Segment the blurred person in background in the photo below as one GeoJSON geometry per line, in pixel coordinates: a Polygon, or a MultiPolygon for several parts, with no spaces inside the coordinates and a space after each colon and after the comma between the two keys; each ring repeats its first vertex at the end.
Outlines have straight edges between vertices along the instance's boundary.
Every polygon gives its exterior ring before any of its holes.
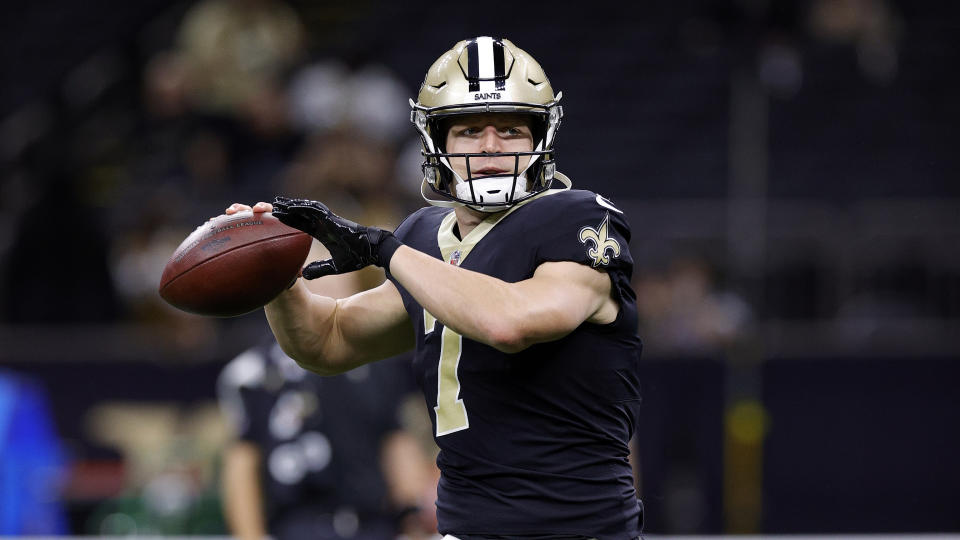
{"type": "Polygon", "coordinates": [[[643,514],[633,484],[628,443],[634,431],[639,397],[639,352],[635,297],[630,285],[629,227],[619,209],[595,193],[570,189],[570,180],[555,170],[553,142],[563,112],[544,72],[534,59],[507,40],[481,37],[460,42],[436,61],[428,72],[410,116],[423,140],[425,158],[422,194],[432,206],[417,211],[398,228],[396,234],[346,221],[315,200],[276,198],[274,204],[232,205],[227,212],[272,210],[281,221],[316,236],[331,252],[331,258],[309,264],[303,271],[306,279],[344,273],[376,264],[388,271],[389,282],[341,300],[312,294],[300,280],[265,308],[278,342],[303,366],[329,376],[415,348],[414,369],[427,403],[440,452],[437,509],[440,532],[452,538],[495,538],[504,536],[638,538],[643,514]]]}
{"type": "Polygon", "coordinates": [[[232,535],[244,539],[261,539],[268,533],[277,539],[388,539],[402,533],[412,538],[423,538],[435,531],[431,466],[417,440],[403,429],[399,416],[404,395],[411,388],[402,381],[411,378],[403,358],[373,366],[365,366],[336,377],[324,377],[305,371],[285,355],[273,339],[245,352],[226,366],[217,385],[224,410],[236,435],[223,454],[222,493],[225,517],[232,535]]]}
{"type": "MultiPolygon", "coordinates": [[[[420,443],[402,424],[403,403],[414,387],[408,358],[402,357],[376,365],[365,365],[336,377],[321,377],[298,366],[271,337],[232,360],[222,371],[217,388],[224,413],[234,431],[234,439],[224,451],[222,482],[224,513],[231,534],[242,539],[261,539],[268,533],[277,539],[389,539],[401,533],[411,538],[425,538],[437,530],[432,506],[436,493],[436,474],[420,443]]],[[[355,272],[311,284],[314,291],[335,297],[347,297],[371,279],[367,272],[355,272]]],[[[325,250],[315,243],[313,255],[326,256],[325,250]]]]}
{"type": "MultiPolygon", "coordinates": [[[[364,366],[340,376],[325,378],[302,369],[280,349],[272,337],[235,358],[223,371],[217,389],[236,438],[223,453],[223,495],[225,516],[232,534],[241,538],[261,538],[267,533],[277,538],[330,538],[387,539],[402,534],[415,539],[435,534],[436,469],[399,417],[413,382],[407,357],[372,366],[364,366]]],[[[336,200],[358,219],[394,227],[399,213],[392,183],[398,138],[407,118],[395,112],[404,105],[404,89],[386,69],[372,64],[354,70],[334,59],[307,65],[294,74],[287,93],[290,123],[306,137],[280,178],[281,190],[336,200]]],[[[315,293],[341,298],[384,282],[383,272],[370,268],[310,284],[315,293]]],[[[325,258],[330,254],[316,242],[310,258],[325,258]]]]}
{"type": "Polygon", "coordinates": [[[239,166],[233,172],[233,187],[259,188],[281,169],[291,147],[296,145],[297,137],[291,132],[287,116],[286,80],[303,62],[306,51],[306,35],[298,14],[280,0],[202,0],[186,13],[178,31],[175,53],[183,71],[182,90],[191,109],[203,119],[206,127],[227,137],[239,166]]]}
{"type": "Polygon", "coordinates": [[[179,31],[177,48],[187,71],[187,94],[193,107],[209,114],[232,116],[257,115],[265,93],[271,93],[274,82],[282,79],[286,72],[298,64],[305,50],[305,32],[297,14],[285,3],[275,0],[203,0],[191,8],[184,17],[179,31]]]}
{"type": "Polygon", "coordinates": [[[399,145],[409,137],[408,119],[405,113],[408,91],[385,66],[374,63],[351,66],[337,59],[326,59],[306,65],[292,76],[287,93],[288,108],[291,124],[306,137],[283,176],[282,191],[286,193],[310,193],[311,198],[329,200],[350,214],[367,221],[395,225],[408,208],[403,196],[404,188],[395,180],[399,145]]]}
{"type": "MultiPolygon", "coordinates": [[[[165,260],[191,228],[221,207],[226,192],[259,198],[277,192],[310,193],[312,197],[335,201],[356,219],[395,226],[405,209],[394,180],[398,145],[408,133],[405,107],[407,90],[387,68],[379,64],[350,65],[334,57],[302,64],[299,54],[269,67],[251,71],[247,76],[258,81],[249,85],[269,87],[269,98],[257,115],[242,115],[229,108],[217,111],[197,105],[197,85],[192,80],[197,63],[191,49],[214,38],[188,38],[184,35],[207,32],[216,33],[217,24],[208,29],[193,20],[218,14],[228,2],[199,3],[183,17],[176,46],[153,55],[143,69],[141,131],[128,175],[138,180],[125,185],[119,199],[138,202],[137,211],[129,211],[133,204],[117,204],[111,258],[113,279],[132,319],[161,323],[172,328],[170,341],[187,345],[211,340],[211,322],[187,318],[160,301],[155,292],[165,260]]],[[[277,7],[284,21],[296,16],[285,7],[277,7]]],[[[268,50],[256,54],[270,59],[277,56],[268,50]]],[[[269,46],[256,40],[251,40],[249,47],[269,46]]],[[[273,4],[265,1],[260,9],[273,4]]],[[[374,274],[363,274],[374,281],[374,274]]]]}
{"type": "MultiPolygon", "coordinates": [[[[273,188],[300,142],[301,134],[290,122],[287,110],[287,78],[301,66],[306,54],[306,33],[297,13],[280,0],[201,0],[186,10],[169,47],[155,52],[143,67],[140,146],[131,175],[144,181],[135,189],[151,191],[167,199],[180,197],[185,202],[176,218],[192,224],[210,214],[212,201],[221,201],[224,192],[253,194],[273,188]]],[[[138,200],[149,199],[139,192],[138,200]]]]}

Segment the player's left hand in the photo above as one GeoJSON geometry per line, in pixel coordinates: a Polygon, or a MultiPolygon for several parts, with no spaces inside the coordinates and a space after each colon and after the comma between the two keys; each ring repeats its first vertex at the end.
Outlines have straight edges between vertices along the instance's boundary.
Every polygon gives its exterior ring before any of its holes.
{"type": "Polygon", "coordinates": [[[305,232],[318,239],[330,252],[332,258],[310,263],[302,271],[302,276],[307,279],[313,279],[327,275],[340,274],[361,269],[370,265],[375,265],[388,268],[390,259],[395,251],[402,245],[391,232],[375,227],[363,226],[334,214],[321,202],[305,199],[292,199],[284,197],[276,197],[272,209],[273,215],[286,225],[305,232]]]}

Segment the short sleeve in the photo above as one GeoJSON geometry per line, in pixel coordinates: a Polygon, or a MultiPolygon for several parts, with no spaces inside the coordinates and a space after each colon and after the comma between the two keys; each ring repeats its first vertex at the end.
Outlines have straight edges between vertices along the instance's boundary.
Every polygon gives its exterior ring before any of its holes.
{"type": "Polygon", "coordinates": [[[253,420],[258,411],[255,402],[251,398],[253,391],[261,387],[265,376],[266,366],[266,359],[262,351],[257,348],[253,348],[242,353],[231,361],[221,372],[217,381],[217,394],[220,408],[234,437],[243,440],[251,440],[256,438],[254,431],[256,424],[253,420]]]}
{"type": "Polygon", "coordinates": [[[630,229],[623,212],[607,199],[590,192],[577,191],[559,199],[550,209],[548,219],[541,220],[543,241],[538,244],[537,263],[560,261],[572,261],[614,274],[621,274],[629,281],[632,274],[633,262],[629,247],[630,229]]]}

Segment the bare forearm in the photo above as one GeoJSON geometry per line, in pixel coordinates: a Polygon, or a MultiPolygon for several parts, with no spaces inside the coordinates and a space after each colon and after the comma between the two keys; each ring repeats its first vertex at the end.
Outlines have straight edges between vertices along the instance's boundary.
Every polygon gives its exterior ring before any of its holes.
{"type": "Polygon", "coordinates": [[[390,282],[339,301],[311,293],[299,283],[267,305],[265,311],[272,330],[282,348],[303,367],[324,375],[341,373],[359,365],[400,354],[413,346],[412,327],[397,290],[390,282]]]}
{"type": "Polygon", "coordinates": [[[225,452],[222,490],[225,517],[232,535],[241,540],[262,540],[266,535],[266,530],[259,474],[260,451],[250,443],[236,443],[225,452]]]}
{"type": "Polygon", "coordinates": [[[516,352],[534,343],[559,338],[571,329],[570,315],[554,309],[550,303],[537,301],[538,295],[547,293],[539,289],[542,285],[530,282],[508,283],[496,278],[450,265],[405,246],[396,252],[390,264],[391,273],[418,301],[429,312],[453,330],[471,339],[485,343],[506,352],[516,352]]]}
{"type": "Polygon", "coordinates": [[[388,436],[384,442],[381,459],[391,500],[395,507],[402,508],[418,505],[423,494],[424,488],[428,483],[427,460],[414,438],[405,432],[398,431],[388,436]]]}
{"type": "Polygon", "coordinates": [[[298,282],[289,290],[283,293],[265,307],[265,313],[269,324],[278,343],[286,353],[304,367],[322,374],[333,374],[339,372],[336,368],[337,363],[328,345],[329,335],[333,328],[333,320],[337,300],[310,293],[302,283],[298,282]]]}

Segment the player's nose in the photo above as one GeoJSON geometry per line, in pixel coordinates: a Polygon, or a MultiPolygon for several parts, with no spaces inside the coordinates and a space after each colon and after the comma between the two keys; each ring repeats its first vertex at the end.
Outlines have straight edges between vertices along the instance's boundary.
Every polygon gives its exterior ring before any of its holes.
{"type": "Polygon", "coordinates": [[[484,153],[493,153],[500,152],[502,148],[500,138],[496,128],[493,126],[486,126],[482,132],[480,140],[481,146],[480,150],[484,153]]]}

